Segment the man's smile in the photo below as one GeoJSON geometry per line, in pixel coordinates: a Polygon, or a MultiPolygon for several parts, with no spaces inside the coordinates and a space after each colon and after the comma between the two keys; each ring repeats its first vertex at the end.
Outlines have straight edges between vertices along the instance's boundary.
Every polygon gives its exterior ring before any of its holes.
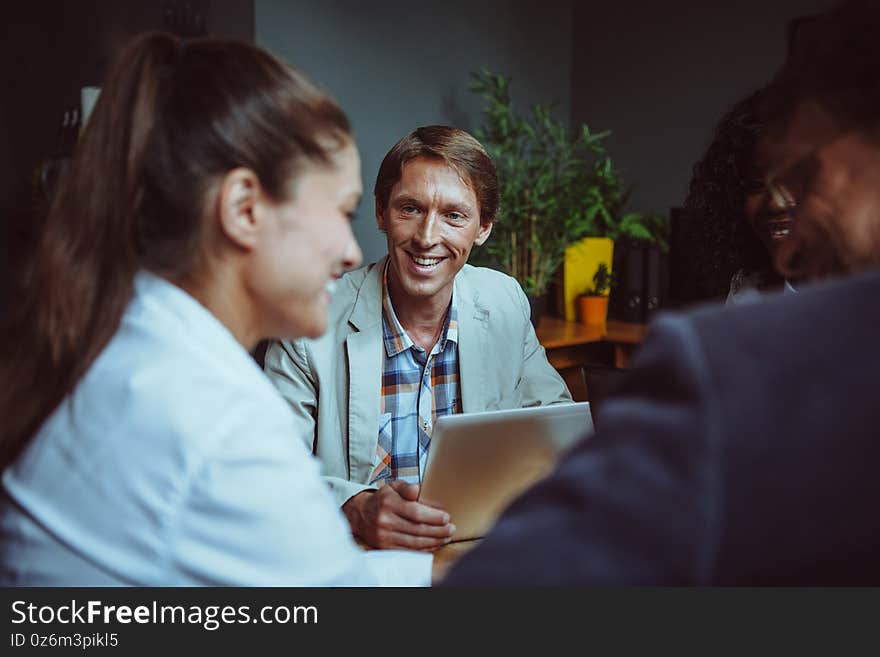
{"type": "Polygon", "coordinates": [[[410,252],[406,252],[412,262],[419,266],[419,268],[426,268],[431,269],[437,266],[441,262],[446,259],[445,257],[435,256],[416,255],[410,252]]]}

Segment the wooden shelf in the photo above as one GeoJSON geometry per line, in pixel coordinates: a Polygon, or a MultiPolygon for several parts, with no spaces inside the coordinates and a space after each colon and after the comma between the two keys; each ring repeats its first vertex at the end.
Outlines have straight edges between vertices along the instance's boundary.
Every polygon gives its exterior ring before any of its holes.
{"type": "Polygon", "coordinates": [[[647,329],[646,324],[625,322],[617,320],[608,320],[605,326],[590,326],[578,323],[566,321],[555,317],[547,316],[542,317],[536,332],[540,342],[547,349],[602,341],[627,344],[641,344],[647,329]]]}
{"type": "Polygon", "coordinates": [[[543,316],[536,332],[540,343],[544,346],[550,363],[560,371],[590,363],[599,363],[623,367],[628,367],[633,354],[644,338],[647,328],[645,324],[610,320],[603,326],[591,326],[566,321],[556,317],[543,316]]]}

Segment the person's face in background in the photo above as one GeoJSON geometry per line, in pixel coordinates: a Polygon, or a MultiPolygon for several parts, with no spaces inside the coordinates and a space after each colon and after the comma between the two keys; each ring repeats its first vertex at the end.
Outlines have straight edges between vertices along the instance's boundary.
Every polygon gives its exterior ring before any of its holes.
{"type": "Polygon", "coordinates": [[[770,168],[770,157],[767,151],[770,145],[768,138],[763,135],[757,142],[754,158],[749,173],[743,210],[747,220],[773,259],[779,246],[789,236],[792,226],[792,218],[785,207],[778,206],[768,192],[766,185],[766,178],[770,168]]]}
{"type": "Polygon", "coordinates": [[[774,263],[781,274],[792,279],[810,279],[855,272],[880,264],[880,145],[874,137],[859,131],[847,130],[828,112],[814,101],[802,100],[797,105],[781,136],[768,149],[775,164],[770,175],[770,182],[776,190],[780,205],[788,205],[795,218],[792,233],[777,247],[774,263]]]}
{"type": "Polygon", "coordinates": [[[268,229],[262,235],[258,254],[249,277],[252,298],[257,299],[263,337],[317,337],[326,330],[329,301],[336,281],[344,271],[360,264],[362,255],[351,229],[351,220],[362,193],[359,155],[356,146],[350,142],[333,156],[334,165],[329,167],[316,166],[298,175],[291,200],[268,205],[268,229]]]}
{"type": "Polygon", "coordinates": [[[491,230],[492,223],[481,223],[479,203],[472,186],[462,179],[459,173],[442,160],[418,157],[403,165],[400,179],[392,188],[385,211],[376,208],[379,229],[386,233],[390,263],[389,284],[396,310],[404,310],[407,305],[440,298],[445,303],[451,294],[454,278],[464,265],[474,245],[484,244],[491,230]]]}

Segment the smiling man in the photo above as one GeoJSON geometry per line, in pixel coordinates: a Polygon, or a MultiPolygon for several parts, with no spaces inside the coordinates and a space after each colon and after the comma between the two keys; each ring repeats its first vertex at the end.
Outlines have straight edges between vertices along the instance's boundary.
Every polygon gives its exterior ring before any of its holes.
{"type": "Polygon", "coordinates": [[[374,548],[434,549],[452,540],[455,520],[444,511],[417,502],[433,426],[438,416],[572,401],[563,380],[548,363],[530,322],[529,304],[517,281],[496,271],[465,265],[473,247],[488,240],[498,208],[498,183],[494,164],[479,142],[463,130],[441,126],[417,128],[397,143],[382,160],[375,187],[377,225],[387,236],[388,256],[376,263],[343,276],[334,288],[328,332],[320,340],[280,341],[270,346],[265,359],[267,373],[291,405],[299,421],[303,438],[323,463],[326,479],[357,536],[374,548]]]}

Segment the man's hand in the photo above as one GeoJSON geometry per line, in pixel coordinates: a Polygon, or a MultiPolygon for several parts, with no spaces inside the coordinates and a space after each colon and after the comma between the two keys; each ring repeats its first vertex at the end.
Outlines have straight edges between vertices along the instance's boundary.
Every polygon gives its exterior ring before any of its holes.
{"type": "Polygon", "coordinates": [[[389,483],[378,490],[366,490],[354,495],[341,507],[351,526],[353,534],[372,547],[388,549],[434,550],[448,543],[456,528],[450,521],[449,514],[442,510],[417,502],[420,486],[397,480],[389,483]]]}

